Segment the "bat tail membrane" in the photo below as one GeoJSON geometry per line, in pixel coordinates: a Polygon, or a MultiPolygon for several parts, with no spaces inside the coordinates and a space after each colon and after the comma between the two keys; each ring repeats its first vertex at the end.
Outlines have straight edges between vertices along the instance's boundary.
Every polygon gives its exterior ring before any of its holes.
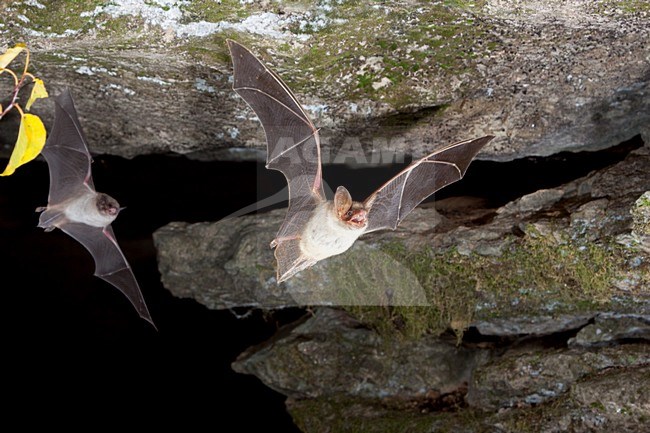
{"type": "Polygon", "coordinates": [[[40,214],[38,227],[46,230],[44,231],[50,231],[54,229],[59,223],[63,222],[65,216],[61,211],[40,207],[42,208],[37,208],[37,211],[43,212],[40,214]]]}
{"type": "Polygon", "coordinates": [[[278,284],[288,279],[297,273],[311,266],[316,263],[316,261],[308,258],[303,255],[300,246],[300,239],[298,238],[287,240],[279,240],[275,249],[275,255],[278,267],[277,272],[277,280],[278,284]]]}

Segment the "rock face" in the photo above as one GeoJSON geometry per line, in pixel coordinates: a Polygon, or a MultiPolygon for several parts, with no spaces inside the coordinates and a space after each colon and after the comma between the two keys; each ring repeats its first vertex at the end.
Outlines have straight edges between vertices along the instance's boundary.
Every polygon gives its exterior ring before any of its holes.
{"type": "Polygon", "coordinates": [[[341,311],[329,309],[317,310],[313,317],[290,329],[282,330],[274,342],[253,348],[242,354],[232,366],[236,371],[255,374],[276,390],[296,398],[324,398],[341,397],[353,399],[375,399],[398,406],[413,405],[450,394],[466,386],[473,368],[483,357],[483,351],[472,351],[436,340],[404,341],[400,344],[385,345],[381,337],[341,311]],[[411,374],[416,369],[419,375],[411,374]]]}
{"type": "MultiPolygon", "coordinates": [[[[647,387],[650,359],[647,349],[650,316],[633,318],[646,335],[635,342],[621,345],[566,348],[566,334],[552,332],[532,335],[519,331],[504,336],[510,343],[456,346],[432,337],[412,341],[387,337],[363,326],[340,310],[318,309],[312,317],[281,330],[273,340],[245,351],[232,365],[236,371],[254,374],[270,387],[288,396],[287,406],[298,425],[306,432],[347,431],[381,432],[397,431],[420,432],[443,431],[451,428],[455,431],[492,431],[517,432],[530,430],[546,432],[557,431],[642,431],[650,412],[647,387]],[[549,347],[549,339],[554,333],[556,347],[549,347]]],[[[627,328],[630,317],[613,316],[608,318],[610,325],[627,328]]]]}
{"type": "MultiPolygon", "coordinates": [[[[284,216],[284,210],[196,224],[173,222],[153,234],[162,282],[175,296],[192,298],[212,309],[309,307],[310,315],[280,330],[272,340],[243,352],[232,366],[236,371],[255,375],[270,387],[287,396],[287,408],[304,432],[561,431],[586,432],[641,432],[650,418],[648,339],[650,334],[650,126],[649,65],[650,10],[646,1],[516,1],[490,0],[471,2],[221,1],[140,0],[84,1],[26,0],[0,3],[0,48],[24,41],[31,48],[33,72],[45,81],[52,95],[71,87],[92,152],[131,156],[170,152],[202,159],[235,160],[265,159],[264,133],[253,113],[231,89],[231,66],[225,38],[240,40],[272,66],[294,91],[321,130],[323,163],[346,164],[390,163],[407,155],[419,156],[440,145],[486,134],[497,136],[478,158],[497,162],[576,151],[607,149],[639,134],[646,143],[620,161],[562,185],[543,188],[493,208],[467,198],[417,208],[394,232],[378,232],[361,238],[350,251],[320,263],[277,286],[270,244],[284,216]]],[[[15,123],[2,119],[0,156],[8,156],[15,138],[15,123]]],[[[53,103],[41,99],[33,108],[51,126],[53,103]]],[[[0,95],[7,95],[12,81],[2,81],[0,95]]]]}
{"type": "Polygon", "coordinates": [[[189,224],[185,223],[173,223],[156,231],[154,239],[158,255],[159,267],[164,285],[178,297],[193,297],[213,309],[247,306],[271,309],[295,306],[318,305],[427,305],[425,294],[413,272],[391,256],[362,241],[357,242],[345,256],[339,256],[318,264],[311,270],[280,285],[276,283],[275,259],[269,245],[284,217],[286,210],[275,210],[260,217],[249,216],[212,223],[189,224]],[[357,256],[356,260],[350,260],[349,256],[357,256]]]}
{"type": "MultiPolygon", "coordinates": [[[[644,1],[528,1],[429,2],[385,3],[314,1],[298,2],[222,2],[157,0],[88,1],[29,0],[0,3],[0,48],[22,41],[31,46],[34,71],[48,83],[52,95],[69,86],[78,101],[78,109],[94,152],[127,156],[171,152],[202,158],[235,159],[262,159],[265,152],[263,132],[253,114],[230,88],[231,66],[224,38],[240,39],[272,65],[295,91],[321,129],[324,162],[343,163],[390,162],[401,155],[423,155],[438,145],[491,133],[498,137],[478,156],[483,159],[508,160],[533,155],[606,148],[647,130],[650,119],[648,91],[649,19],[647,5],[644,1]]],[[[33,108],[47,120],[52,118],[52,104],[43,100],[33,108]]],[[[14,134],[2,129],[3,156],[9,155],[14,134]]]]}

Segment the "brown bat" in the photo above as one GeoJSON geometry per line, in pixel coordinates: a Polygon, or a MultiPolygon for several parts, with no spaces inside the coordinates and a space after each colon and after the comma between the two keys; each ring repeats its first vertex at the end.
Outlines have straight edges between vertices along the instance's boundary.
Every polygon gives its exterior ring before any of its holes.
{"type": "Polygon", "coordinates": [[[120,290],[131,302],[141,317],[155,327],[135,277],[115,238],[111,225],[121,209],[117,201],[108,195],[96,192],[91,175],[91,165],[92,159],[87,146],[85,136],[81,128],[70,91],[66,90],[55,99],[55,115],[54,124],[42,152],[49,166],[50,182],[48,205],[35,209],[41,213],[38,226],[48,231],[58,228],[82,244],[92,255],[96,265],[95,275],[107,281],[120,290]]]}
{"type": "Polygon", "coordinates": [[[265,131],[267,142],[267,168],[281,171],[287,179],[289,191],[289,207],[284,221],[271,245],[275,250],[278,283],[286,280],[300,271],[326,258],[347,251],[361,234],[383,229],[394,229],[419,203],[438,190],[461,179],[475,156],[494,136],[487,136],[448,145],[414,162],[383,185],[362,202],[353,201],[347,189],[341,185],[337,189],[332,202],[325,198],[321,173],[320,144],[318,131],[287,85],[246,48],[233,40],[227,40],[234,66],[234,89],[256,113],[265,131]]]}

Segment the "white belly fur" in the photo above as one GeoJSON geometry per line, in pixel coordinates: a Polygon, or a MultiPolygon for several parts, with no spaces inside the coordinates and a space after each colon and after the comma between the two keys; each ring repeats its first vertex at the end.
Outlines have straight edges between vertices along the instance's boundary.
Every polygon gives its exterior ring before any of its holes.
{"type": "Polygon", "coordinates": [[[357,238],[364,232],[364,228],[351,228],[337,218],[334,212],[332,202],[326,202],[319,205],[305,227],[300,243],[301,250],[306,257],[317,260],[321,260],[328,257],[342,253],[350,248],[357,238]]]}
{"type": "Polygon", "coordinates": [[[98,227],[104,227],[110,224],[115,218],[111,216],[103,215],[98,211],[96,203],[96,193],[88,191],[90,192],[68,203],[67,204],[64,211],[66,218],[70,221],[84,223],[91,226],[98,227]]]}

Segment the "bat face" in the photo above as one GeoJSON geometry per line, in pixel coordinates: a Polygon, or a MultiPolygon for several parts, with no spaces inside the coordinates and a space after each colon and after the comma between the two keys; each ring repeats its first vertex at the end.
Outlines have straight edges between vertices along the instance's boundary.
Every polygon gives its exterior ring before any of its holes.
{"type": "Polygon", "coordinates": [[[438,190],[461,179],[477,153],[494,137],[486,136],[445,146],[414,162],[383,185],[362,202],[354,202],[346,188],[339,186],[332,202],[325,198],[321,176],[320,143],[318,132],[302,107],[286,84],[246,48],[232,40],[227,40],[233,61],[234,75],[233,89],[245,100],[258,116],[266,133],[267,145],[267,168],[281,171],[287,179],[289,191],[289,205],[285,219],[271,245],[275,250],[278,284],[304,269],[327,257],[344,252],[364,233],[385,229],[394,229],[418,204],[438,190]]]}
{"type": "Polygon", "coordinates": [[[95,192],[91,171],[91,157],[81,128],[70,92],[66,90],[56,98],[54,125],[42,151],[50,171],[50,188],[47,206],[38,208],[41,213],[38,226],[48,231],[58,228],[79,242],[90,252],[95,262],[95,275],[107,281],[120,290],[129,300],[142,318],[155,327],[136,279],[116,240],[111,225],[121,210],[118,202],[107,194],[95,192]]]}
{"type": "Polygon", "coordinates": [[[337,189],[334,199],[334,205],[338,219],[347,224],[348,227],[352,229],[365,229],[367,222],[367,210],[363,204],[352,200],[351,196],[346,188],[340,185],[337,189]]]}
{"type": "Polygon", "coordinates": [[[355,203],[354,207],[347,211],[342,219],[350,225],[356,228],[365,228],[367,224],[367,210],[360,204],[355,203]]]}
{"type": "Polygon", "coordinates": [[[103,193],[97,193],[96,205],[99,213],[107,216],[112,218],[111,222],[116,218],[120,210],[119,203],[114,199],[108,195],[103,193]]]}

